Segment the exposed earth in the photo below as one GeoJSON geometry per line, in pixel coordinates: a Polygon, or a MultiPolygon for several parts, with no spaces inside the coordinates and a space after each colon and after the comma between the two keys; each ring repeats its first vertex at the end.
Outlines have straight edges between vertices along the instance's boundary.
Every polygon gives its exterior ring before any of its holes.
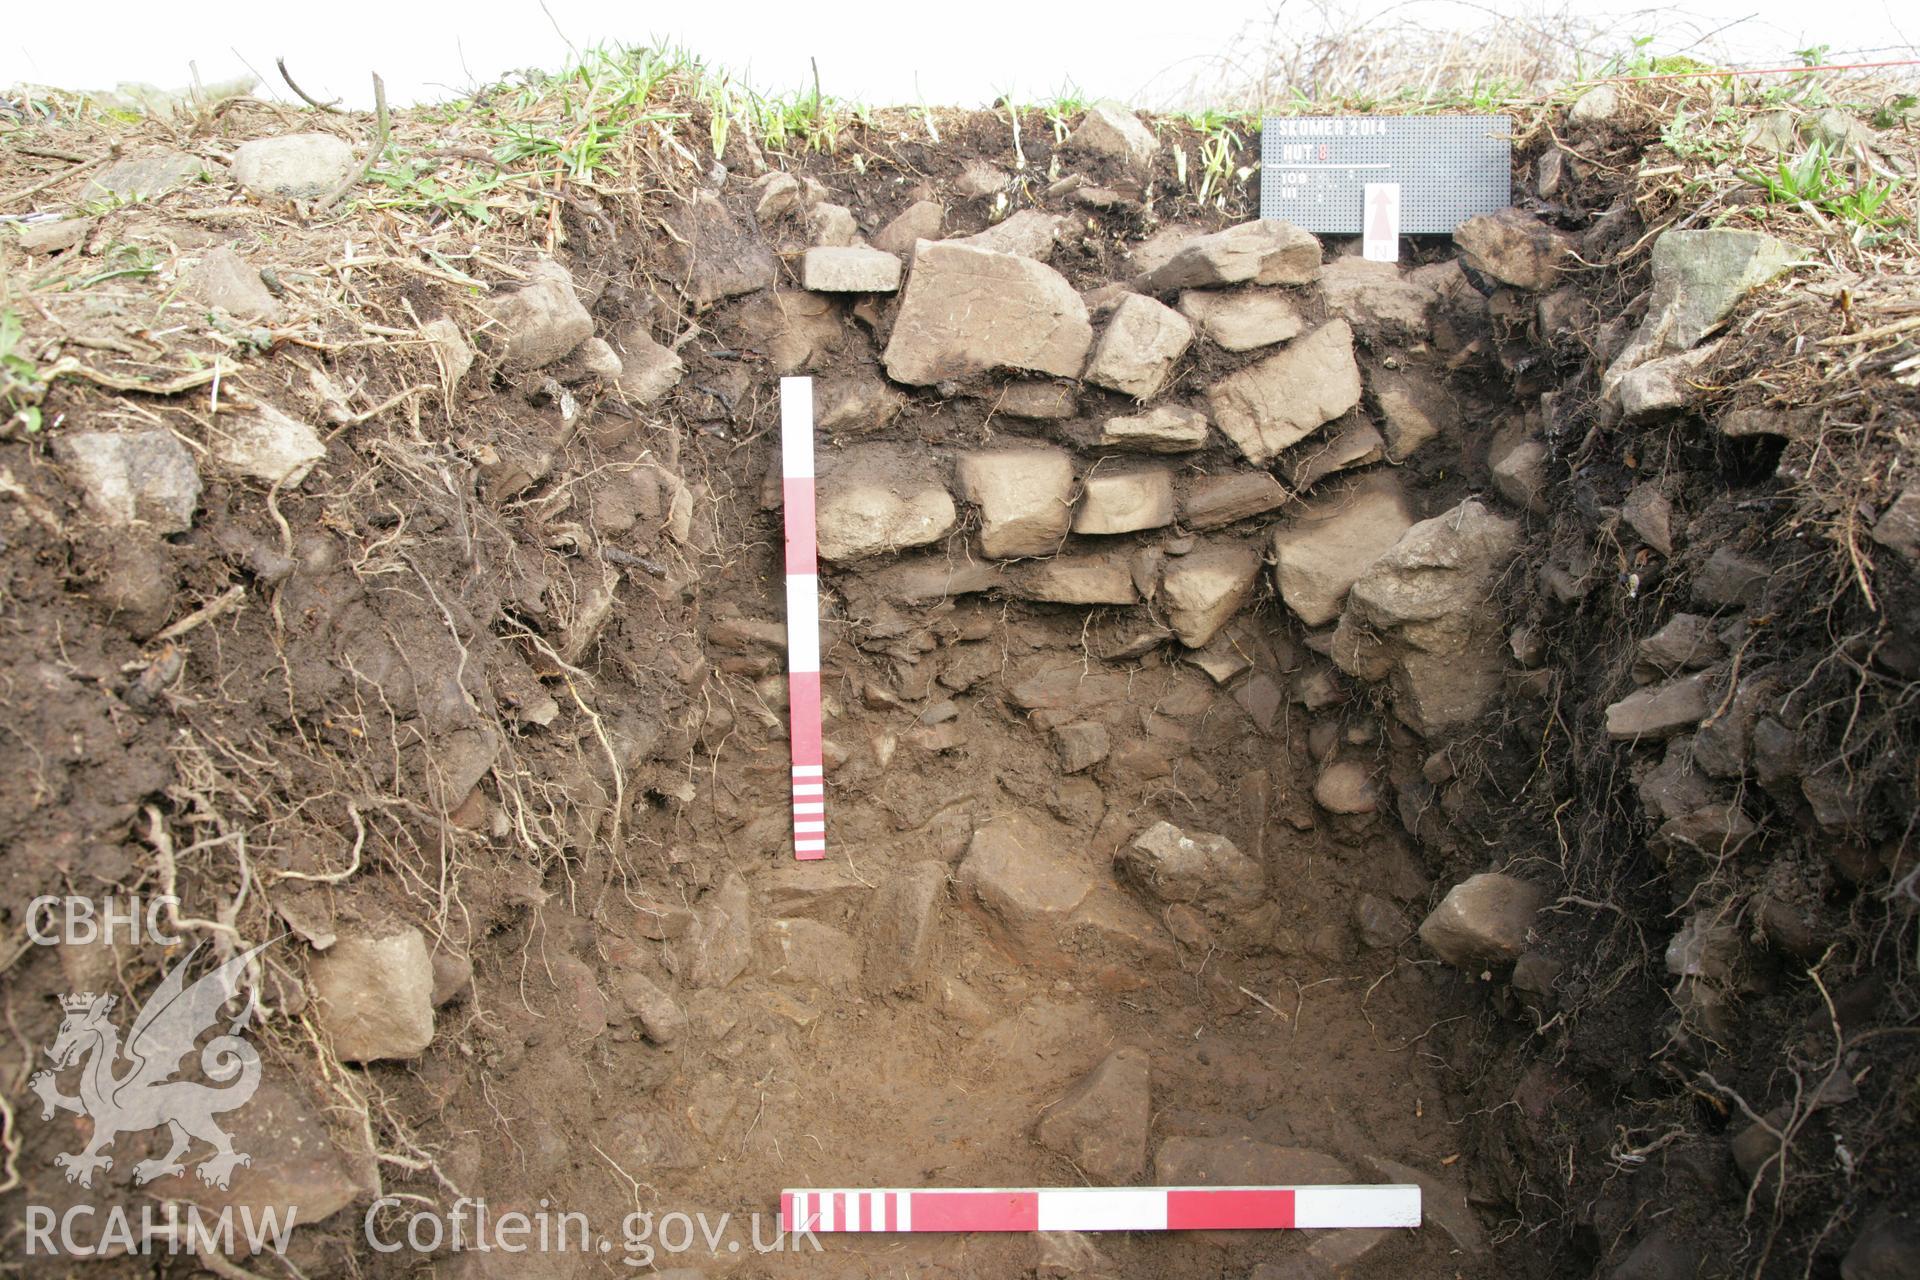
{"type": "MultiPolygon", "coordinates": [[[[1194,198],[1194,128],[1101,105],[1054,124],[1038,113],[881,113],[818,150],[709,130],[698,100],[681,132],[589,102],[622,129],[619,154],[586,174],[488,150],[488,111],[566,133],[565,91],[402,114],[372,157],[373,121],[240,99],[132,123],[26,96],[0,114],[0,216],[0,252],[7,424],[0,440],[0,727],[13,752],[1,782],[6,1256],[25,1274],[594,1275],[688,1267],[705,1276],[1840,1276],[1916,1275],[1916,676],[1920,676],[1913,254],[1728,192],[1664,127],[1715,92],[1679,83],[1539,105],[1519,121],[1513,207],[1370,264],[1356,243],[1253,220],[1252,180],[1194,198]],[[1419,1231],[826,1237],[821,1251],[622,1249],[626,1214],[771,1215],[783,1187],[1335,1183],[1418,1182],[1426,1213],[1419,1231]],[[126,1134],[84,1187],[54,1163],[92,1131],[29,1088],[80,992],[117,995],[120,1028],[194,942],[222,960],[273,938],[244,982],[263,1083],[224,1123],[252,1162],[215,1187],[185,1168],[140,1181],[165,1133],[126,1134]],[[796,863],[789,828],[777,396],[785,375],[816,380],[829,857],[796,863]],[[30,1257],[29,1206],[297,1205],[285,1257],[30,1257]],[[583,1213],[609,1252],[379,1251],[368,1240],[458,1202],[583,1213]],[[36,945],[31,899],[177,894],[180,945],[36,945]]],[[[1912,174],[1912,128],[1794,105],[1740,114],[1740,164],[1834,133],[1860,170],[1912,174]]]]}

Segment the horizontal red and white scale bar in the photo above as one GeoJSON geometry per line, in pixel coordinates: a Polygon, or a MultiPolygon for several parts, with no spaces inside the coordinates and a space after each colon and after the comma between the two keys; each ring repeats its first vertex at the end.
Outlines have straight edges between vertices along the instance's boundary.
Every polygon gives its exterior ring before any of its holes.
{"type": "Polygon", "coordinates": [[[1377,1228],[1418,1227],[1421,1222],[1421,1189],[1415,1185],[1318,1185],[1314,1186],[995,1189],[812,1189],[784,1191],[781,1198],[781,1228],[819,1233],[896,1232],[1171,1231],[1213,1229],[1377,1228]]]}
{"type": "Polygon", "coordinates": [[[794,849],[796,860],[817,860],[826,857],[821,686],[812,378],[788,377],[781,379],[781,431],[787,615],[789,701],[794,849]]]}

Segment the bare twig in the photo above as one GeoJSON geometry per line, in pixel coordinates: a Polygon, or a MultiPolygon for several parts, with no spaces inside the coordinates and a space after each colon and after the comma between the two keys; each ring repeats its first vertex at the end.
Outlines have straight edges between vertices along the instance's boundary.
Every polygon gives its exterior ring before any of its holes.
{"type": "Polygon", "coordinates": [[[374,73],[372,80],[374,88],[376,109],[376,134],[366,160],[358,170],[346,178],[331,192],[317,203],[317,207],[324,210],[334,205],[349,191],[360,185],[383,156],[390,136],[391,123],[382,78],[374,73]]]}
{"type": "Polygon", "coordinates": [[[337,105],[338,99],[325,103],[316,100],[303,89],[293,78],[287,67],[284,56],[276,57],[276,65],[289,88],[301,99],[316,110],[334,114],[342,114],[337,105]]]}

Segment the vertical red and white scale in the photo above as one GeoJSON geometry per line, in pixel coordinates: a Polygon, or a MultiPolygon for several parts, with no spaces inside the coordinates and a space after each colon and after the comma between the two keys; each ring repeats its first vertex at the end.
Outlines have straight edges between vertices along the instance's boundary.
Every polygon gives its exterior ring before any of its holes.
{"type": "Polygon", "coordinates": [[[813,387],[811,377],[784,377],[781,381],[781,430],[787,617],[789,702],[794,850],[796,860],[816,860],[825,858],[825,798],[822,737],[816,508],[813,438],[813,387]]]}

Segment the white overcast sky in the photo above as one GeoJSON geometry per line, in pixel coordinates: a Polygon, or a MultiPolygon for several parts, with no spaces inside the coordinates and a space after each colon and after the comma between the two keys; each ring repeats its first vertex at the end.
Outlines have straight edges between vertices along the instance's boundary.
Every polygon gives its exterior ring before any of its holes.
{"type": "MultiPolygon", "coordinates": [[[[28,82],[72,88],[109,88],[125,80],[174,88],[189,83],[191,61],[205,83],[257,71],[284,97],[272,64],[282,54],[310,93],[366,106],[370,71],[381,73],[395,105],[449,97],[522,67],[558,68],[568,57],[569,44],[676,42],[739,74],[761,91],[798,88],[816,57],[827,94],[877,104],[916,102],[977,107],[1008,91],[1021,100],[1044,99],[1070,83],[1088,97],[1117,97],[1148,106],[1167,106],[1251,23],[1311,23],[1321,3],[1343,14],[1364,11],[1416,17],[1431,28],[1473,27],[1504,11],[1539,13],[1541,0],[1216,0],[1203,4],[1102,0],[962,0],[958,3],[762,3],[758,0],[677,0],[669,4],[603,0],[515,0],[339,0],[313,5],[270,0],[223,4],[165,3],[155,0],[90,0],[76,10],[42,0],[21,0],[0,23],[0,86],[28,82]]],[[[1901,21],[1889,0],[1846,0],[1821,6],[1801,0],[1699,0],[1660,10],[1614,0],[1546,0],[1584,14],[1601,14],[1624,35],[1660,32],[1659,48],[1671,52],[1712,31],[1723,55],[1750,66],[1768,63],[1790,50],[1826,43],[1838,54],[1914,58],[1920,23],[1901,21]]]]}

